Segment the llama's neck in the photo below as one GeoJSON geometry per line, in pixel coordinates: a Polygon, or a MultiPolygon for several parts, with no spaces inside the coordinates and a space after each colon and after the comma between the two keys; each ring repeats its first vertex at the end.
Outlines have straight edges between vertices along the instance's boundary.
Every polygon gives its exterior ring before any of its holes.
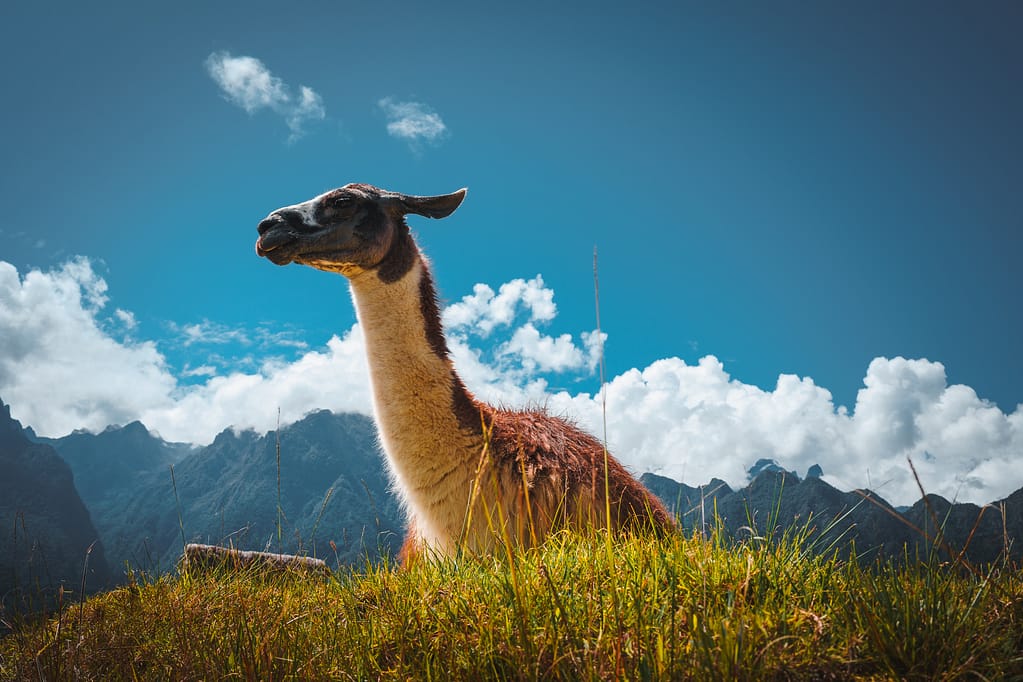
{"type": "Polygon", "coordinates": [[[426,263],[417,249],[410,269],[396,281],[385,282],[372,270],[351,278],[352,294],[365,341],[376,418],[382,442],[398,487],[404,495],[424,539],[436,545],[446,545],[459,533],[468,492],[482,443],[479,412],[452,366],[443,337],[432,280],[426,263]]]}

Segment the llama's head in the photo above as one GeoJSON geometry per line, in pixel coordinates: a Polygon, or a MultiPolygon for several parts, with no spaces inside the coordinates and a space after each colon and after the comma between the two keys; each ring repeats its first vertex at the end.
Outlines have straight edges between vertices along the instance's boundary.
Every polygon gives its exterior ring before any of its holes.
{"type": "Polygon", "coordinates": [[[328,192],[305,202],[275,210],[258,225],[257,254],[279,265],[296,262],[324,270],[338,272],[350,277],[374,269],[382,279],[390,282],[401,277],[410,267],[415,254],[404,218],[406,214],[412,213],[432,218],[442,218],[449,215],[459,206],[465,195],[465,188],[451,194],[436,196],[412,196],[386,191],[370,185],[354,183],[328,192]]]}

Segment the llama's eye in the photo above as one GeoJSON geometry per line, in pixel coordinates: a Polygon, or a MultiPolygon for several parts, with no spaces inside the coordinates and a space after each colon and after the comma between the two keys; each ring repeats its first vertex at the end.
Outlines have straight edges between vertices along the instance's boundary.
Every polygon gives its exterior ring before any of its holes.
{"type": "Polygon", "coordinates": [[[346,217],[353,213],[356,206],[354,202],[347,198],[331,200],[328,204],[330,212],[337,216],[342,216],[346,217]]]}

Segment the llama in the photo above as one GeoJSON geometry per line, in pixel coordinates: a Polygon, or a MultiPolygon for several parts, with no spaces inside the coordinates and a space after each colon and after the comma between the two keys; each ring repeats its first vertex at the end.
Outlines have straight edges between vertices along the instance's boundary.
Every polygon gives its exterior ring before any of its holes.
{"type": "Polygon", "coordinates": [[[601,442],[565,420],[538,409],[515,411],[496,408],[474,398],[454,369],[442,328],[438,300],[428,261],[412,237],[405,218],[408,213],[442,219],[457,210],[467,190],[439,196],[410,196],[355,182],[302,203],[275,210],[258,225],[257,254],[280,266],[294,262],[346,276],[365,340],[376,425],[395,489],[400,494],[408,517],[408,532],[398,558],[403,562],[422,555],[451,556],[461,547],[476,553],[493,552],[500,541],[531,547],[562,527],[608,527],[615,531],[650,529],[663,534],[676,526],[667,510],[608,453],[601,442]]]}

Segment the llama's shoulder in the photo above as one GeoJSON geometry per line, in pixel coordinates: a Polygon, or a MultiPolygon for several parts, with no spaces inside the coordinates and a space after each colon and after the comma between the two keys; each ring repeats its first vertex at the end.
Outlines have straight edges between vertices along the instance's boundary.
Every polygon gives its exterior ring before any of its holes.
{"type": "Polygon", "coordinates": [[[491,451],[499,458],[511,458],[526,463],[527,467],[542,470],[549,467],[572,470],[588,470],[593,467],[596,458],[603,458],[604,446],[600,440],[580,428],[566,418],[551,414],[545,408],[532,408],[521,410],[494,409],[490,416],[489,438],[491,451]]]}

